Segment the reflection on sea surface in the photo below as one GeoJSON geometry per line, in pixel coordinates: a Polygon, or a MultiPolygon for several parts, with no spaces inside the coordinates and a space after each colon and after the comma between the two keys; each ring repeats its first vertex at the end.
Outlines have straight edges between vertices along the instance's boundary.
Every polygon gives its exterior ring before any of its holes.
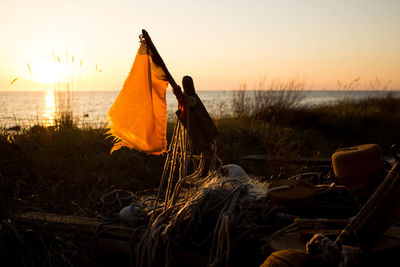
{"type": "MultiPolygon", "coordinates": [[[[61,109],[58,105],[63,104],[59,102],[53,88],[46,91],[16,92],[4,91],[0,93],[0,126],[5,128],[17,126],[28,127],[37,124],[42,124],[55,125],[56,116],[56,111],[61,109]]],[[[74,91],[73,111],[80,116],[87,114],[85,118],[80,117],[80,123],[84,118],[86,124],[101,125],[106,119],[107,112],[120,92],[118,91],[74,91]]],[[[297,104],[309,106],[313,105],[333,103],[342,99],[360,99],[370,97],[385,97],[389,93],[396,97],[400,97],[400,91],[359,91],[305,90],[303,96],[305,97],[297,104]]],[[[220,117],[229,116],[233,113],[231,105],[234,97],[235,91],[229,90],[227,91],[199,91],[197,92],[212,117],[220,117]]],[[[175,112],[177,108],[177,100],[170,89],[167,93],[168,112],[170,120],[176,120],[175,112]]]]}
{"type": "Polygon", "coordinates": [[[43,111],[43,125],[46,126],[51,126],[55,125],[56,108],[55,97],[55,92],[52,90],[48,90],[46,91],[45,100],[45,105],[43,111]]]}

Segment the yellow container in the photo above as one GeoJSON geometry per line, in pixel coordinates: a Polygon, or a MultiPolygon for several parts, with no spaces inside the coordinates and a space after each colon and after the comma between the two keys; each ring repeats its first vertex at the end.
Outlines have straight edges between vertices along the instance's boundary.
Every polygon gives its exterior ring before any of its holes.
{"type": "Polygon", "coordinates": [[[340,184],[344,185],[354,192],[354,194],[360,197],[367,197],[375,190],[384,177],[384,162],[381,148],[376,144],[366,144],[337,150],[332,156],[332,163],[334,172],[337,179],[340,184]]]}

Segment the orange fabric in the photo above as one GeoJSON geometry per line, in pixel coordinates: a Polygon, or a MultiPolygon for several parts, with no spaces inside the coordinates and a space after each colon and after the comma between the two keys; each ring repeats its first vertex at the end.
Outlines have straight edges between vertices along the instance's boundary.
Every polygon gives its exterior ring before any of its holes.
{"type": "Polygon", "coordinates": [[[115,143],[112,151],[116,150],[123,146],[131,148],[151,154],[160,154],[166,151],[167,142],[166,137],[167,106],[166,101],[166,89],[169,83],[163,80],[164,72],[152,60],[145,42],[142,42],[130,72],[126,80],[121,91],[108,113],[110,121],[110,133],[120,141],[115,143]]]}

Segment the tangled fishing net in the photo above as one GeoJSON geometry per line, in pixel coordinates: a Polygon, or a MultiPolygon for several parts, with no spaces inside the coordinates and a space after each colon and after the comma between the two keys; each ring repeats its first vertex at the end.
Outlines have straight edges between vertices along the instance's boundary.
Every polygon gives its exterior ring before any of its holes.
{"type": "Polygon", "coordinates": [[[255,255],[253,260],[257,261],[260,256],[259,243],[261,239],[283,225],[289,224],[290,220],[283,215],[284,208],[268,202],[265,198],[269,183],[262,183],[246,177],[239,179],[218,175],[205,180],[200,186],[190,191],[190,196],[163,211],[156,210],[155,220],[149,226],[141,241],[138,252],[137,266],[171,266],[184,265],[189,261],[192,265],[205,266],[231,266],[233,261],[237,264],[235,257],[242,256],[245,248],[247,257],[255,255]]]}

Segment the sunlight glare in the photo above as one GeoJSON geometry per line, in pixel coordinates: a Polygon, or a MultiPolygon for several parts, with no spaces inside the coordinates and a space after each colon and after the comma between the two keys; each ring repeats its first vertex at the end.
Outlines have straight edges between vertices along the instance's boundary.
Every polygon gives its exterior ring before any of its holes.
{"type": "Polygon", "coordinates": [[[34,81],[38,83],[47,85],[56,84],[65,84],[73,82],[78,79],[82,78],[83,73],[82,64],[82,60],[75,60],[73,56],[72,57],[66,56],[65,57],[53,55],[54,56],[48,57],[42,58],[42,59],[27,63],[27,67],[29,71],[29,78],[34,81]]]}
{"type": "Polygon", "coordinates": [[[66,69],[66,67],[62,64],[58,64],[55,62],[46,61],[42,61],[37,64],[37,65],[33,67],[32,75],[34,80],[40,83],[49,84],[51,84],[59,82],[63,82],[63,73],[65,73],[66,69]]]}

